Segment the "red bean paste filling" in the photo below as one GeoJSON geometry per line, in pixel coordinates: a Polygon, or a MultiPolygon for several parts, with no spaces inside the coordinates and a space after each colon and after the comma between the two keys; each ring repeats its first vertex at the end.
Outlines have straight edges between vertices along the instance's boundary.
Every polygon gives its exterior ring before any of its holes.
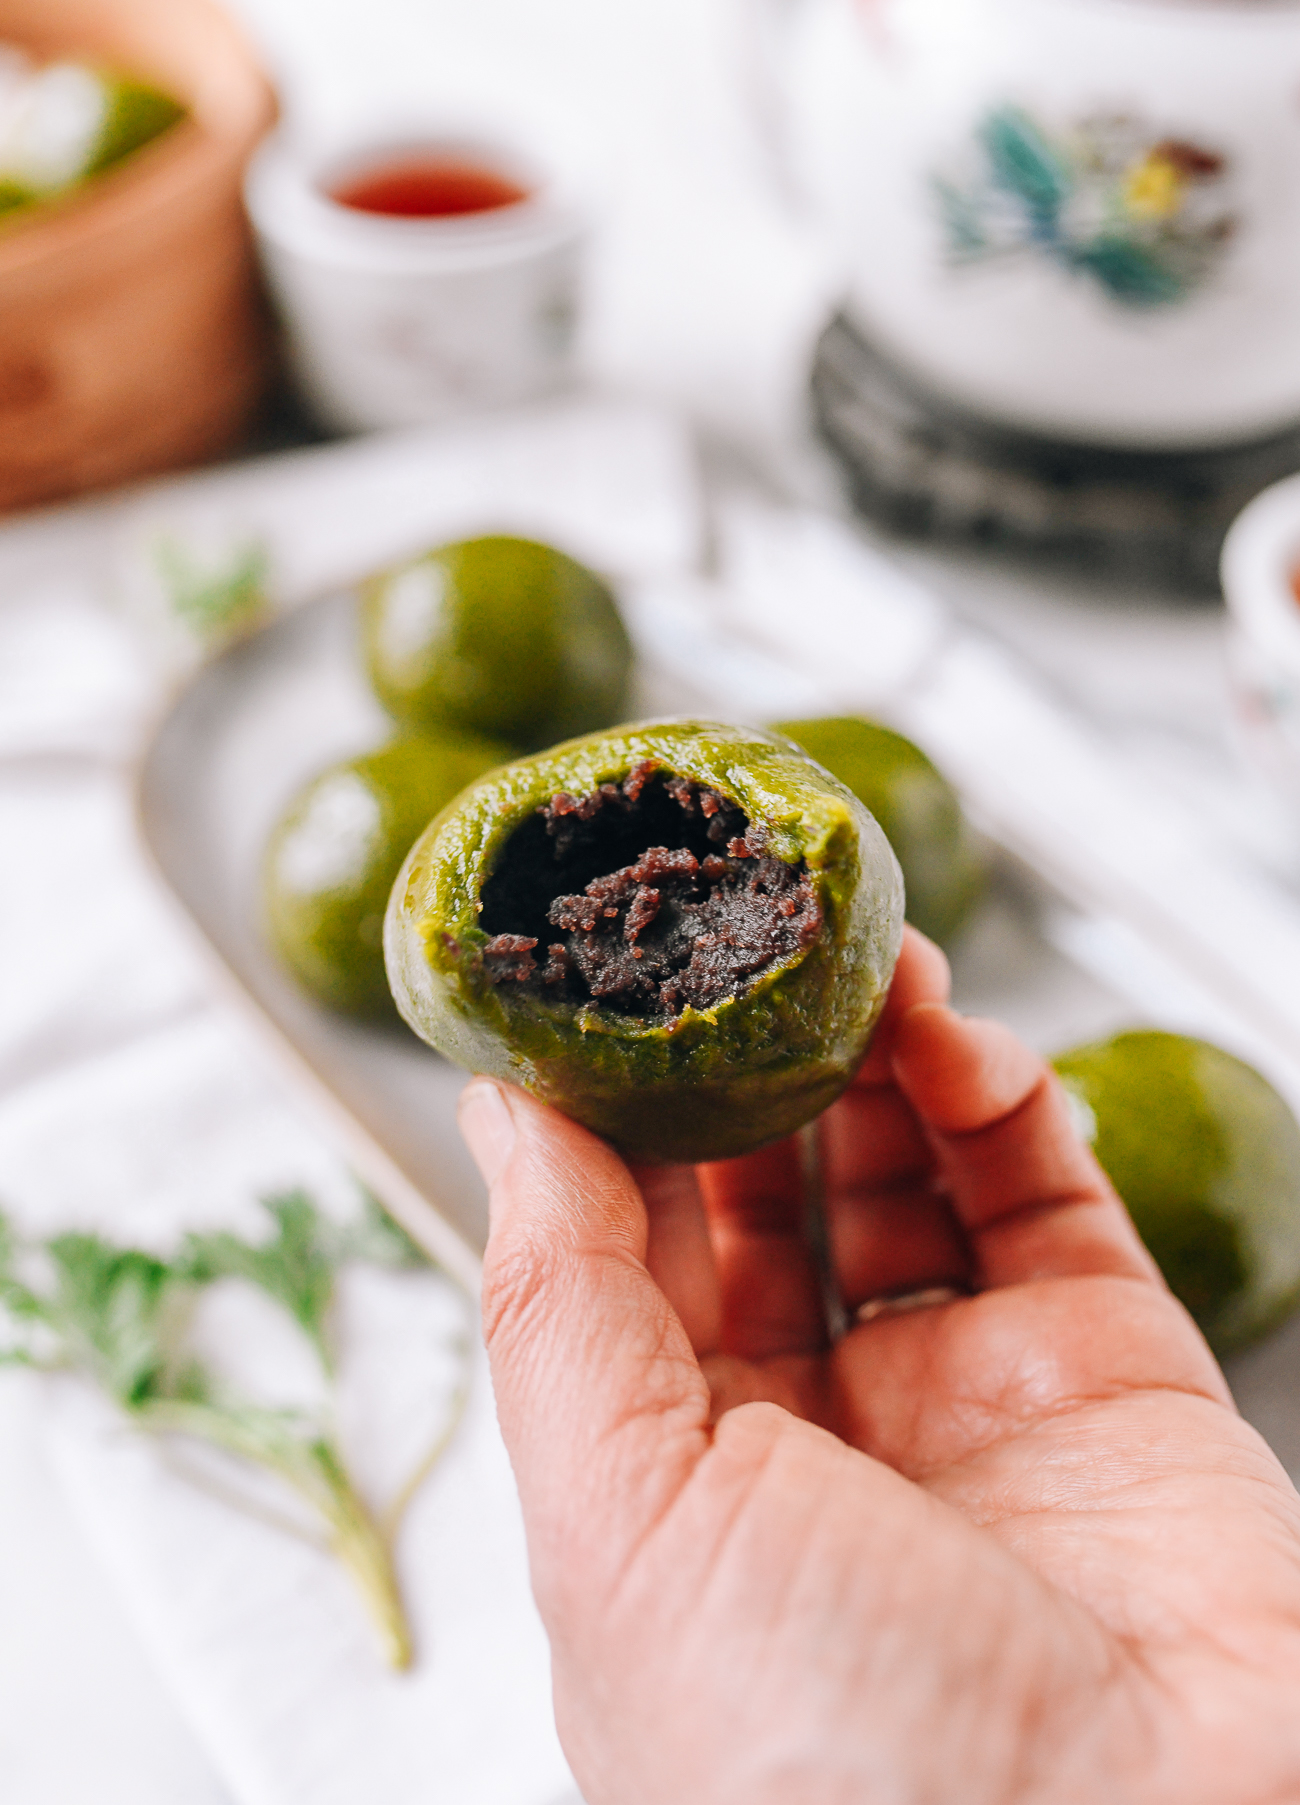
{"type": "Polygon", "coordinates": [[[591,1002],[627,1016],[675,1016],[688,1005],[702,1010],[738,993],[762,973],[805,949],[816,937],[824,919],[813,881],[804,863],[793,865],[764,851],[765,836],[728,797],[644,761],[621,784],[607,783],[581,799],[561,791],[510,837],[498,869],[483,887],[481,924],[491,937],[483,953],[489,980],[543,996],[591,1002]]]}

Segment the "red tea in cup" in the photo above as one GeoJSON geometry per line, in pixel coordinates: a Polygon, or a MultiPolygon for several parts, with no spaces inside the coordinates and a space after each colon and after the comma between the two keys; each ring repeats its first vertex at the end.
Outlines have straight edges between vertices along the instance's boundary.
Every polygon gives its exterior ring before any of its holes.
{"type": "Polygon", "coordinates": [[[530,198],[530,190],[498,171],[454,155],[412,152],[381,162],[328,188],[329,197],[338,204],[360,212],[412,219],[446,218],[490,212],[519,204],[530,198]]]}

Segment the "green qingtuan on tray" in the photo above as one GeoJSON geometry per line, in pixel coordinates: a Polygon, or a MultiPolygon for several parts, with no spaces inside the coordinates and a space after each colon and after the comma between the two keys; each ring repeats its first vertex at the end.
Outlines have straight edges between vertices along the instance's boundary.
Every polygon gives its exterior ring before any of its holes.
{"type": "Polygon", "coordinates": [[[468,734],[404,735],[376,751],[326,768],[304,786],[292,800],[270,837],[263,860],[263,889],[267,922],[276,951],[301,984],[328,1006],[357,1016],[392,1017],[393,1005],[385,974],[382,947],[383,918],[393,880],[417,835],[471,780],[511,757],[510,748],[468,734]]]}
{"type": "Polygon", "coordinates": [[[362,589],[362,636],[367,673],[380,703],[404,726],[425,730],[473,732],[508,741],[521,750],[535,750],[573,736],[610,727],[625,716],[633,652],[612,591],[596,573],[552,546],[511,536],[495,535],[444,545],[370,579],[362,589]]]}

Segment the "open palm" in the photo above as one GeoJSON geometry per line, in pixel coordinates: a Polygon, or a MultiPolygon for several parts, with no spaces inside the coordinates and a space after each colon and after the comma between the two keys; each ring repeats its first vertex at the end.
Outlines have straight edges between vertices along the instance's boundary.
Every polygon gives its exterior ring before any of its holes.
{"type": "Polygon", "coordinates": [[[1040,1061],[994,1024],[964,1021],[942,1006],[947,972],[937,951],[910,935],[884,1020],[855,1087],[818,1124],[820,1172],[835,1282],[855,1324],[833,1347],[804,1221],[807,1151],[790,1142],[717,1167],[627,1170],[604,1144],[518,1093],[471,1086],[465,1128],[494,1187],[485,1308],[501,1421],[520,1482],[537,1597],[552,1638],[560,1732],[590,1805],[919,1805],[1086,1801],[1239,1805],[1300,1798],[1300,1500],[1262,1442],[1238,1417],[1202,1339],[1164,1287],[1040,1061]]]}

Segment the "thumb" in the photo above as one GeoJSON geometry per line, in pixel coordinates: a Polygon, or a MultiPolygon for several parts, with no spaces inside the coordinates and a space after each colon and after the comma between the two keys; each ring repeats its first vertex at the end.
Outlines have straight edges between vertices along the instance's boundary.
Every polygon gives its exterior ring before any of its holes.
{"type": "Polygon", "coordinates": [[[542,1603],[549,1576],[578,1571],[590,1586],[595,1562],[610,1560],[614,1582],[624,1557],[671,1502],[708,1446],[709,1392],[682,1325],[646,1269],[647,1224],[644,1203],[628,1168],[606,1143],[521,1091],[480,1077],[461,1094],[460,1127],[490,1190],[490,1233],[484,1266],[483,1319],[501,1428],[514,1467],[527,1526],[535,1586],[542,1603]]]}

